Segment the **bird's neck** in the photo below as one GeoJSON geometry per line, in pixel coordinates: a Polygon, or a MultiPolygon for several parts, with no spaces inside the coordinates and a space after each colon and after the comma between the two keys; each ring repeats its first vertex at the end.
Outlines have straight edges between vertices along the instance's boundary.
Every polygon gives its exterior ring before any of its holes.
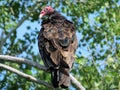
{"type": "Polygon", "coordinates": [[[58,12],[57,11],[53,11],[55,12],[48,16],[50,17],[48,19],[51,21],[59,22],[63,22],[65,19],[65,17],[58,12]]]}
{"type": "Polygon", "coordinates": [[[47,19],[45,19],[42,21],[42,25],[46,23],[49,23],[50,22],[54,24],[59,24],[57,23],[61,24],[66,20],[64,16],[62,16],[59,12],[55,11],[53,13],[49,15],[47,19]]]}

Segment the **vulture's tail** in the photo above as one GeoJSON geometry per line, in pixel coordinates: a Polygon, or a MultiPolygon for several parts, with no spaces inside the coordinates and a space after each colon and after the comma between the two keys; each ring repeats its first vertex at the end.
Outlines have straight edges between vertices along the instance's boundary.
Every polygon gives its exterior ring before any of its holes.
{"type": "Polygon", "coordinates": [[[60,73],[58,69],[52,69],[51,72],[51,79],[52,83],[55,88],[59,87],[59,83],[61,75],[60,74],[60,73]]]}
{"type": "Polygon", "coordinates": [[[54,87],[57,88],[60,86],[63,88],[68,88],[70,85],[70,78],[68,74],[67,75],[62,72],[60,71],[62,70],[56,69],[52,70],[51,71],[51,80],[54,87]]]}

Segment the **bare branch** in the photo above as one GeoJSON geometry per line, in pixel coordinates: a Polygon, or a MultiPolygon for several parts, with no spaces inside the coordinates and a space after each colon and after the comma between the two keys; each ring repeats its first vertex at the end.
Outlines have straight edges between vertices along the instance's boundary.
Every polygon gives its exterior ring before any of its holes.
{"type": "Polygon", "coordinates": [[[70,73],[70,77],[73,85],[74,84],[79,90],[85,90],[85,89],[81,84],[81,83],[77,81],[75,77],[73,77],[70,73]]]}
{"type": "Polygon", "coordinates": [[[44,71],[47,71],[47,68],[42,65],[41,65],[36,62],[22,58],[15,57],[7,55],[0,55],[0,59],[5,60],[12,62],[21,63],[27,64],[35,67],[44,71]]]}
{"type": "MultiPolygon", "coordinates": [[[[30,65],[35,67],[44,71],[47,71],[47,68],[45,66],[41,65],[36,62],[22,58],[15,57],[7,55],[0,55],[0,60],[6,60],[12,62],[18,63],[22,63],[30,65]]],[[[81,84],[80,82],[75,79],[71,74],[70,76],[71,80],[72,84],[73,84],[80,90],[85,90],[85,89],[81,84]]]]}
{"type": "Polygon", "coordinates": [[[19,75],[33,82],[35,82],[46,86],[50,88],[53,88],[51,84],[43,81],[41,80],[39,80],[30,75],[24,73],[16,69],[9,66],[5,65],[1,63],[0,62],[0,67],[6,69],[19,75]]]}

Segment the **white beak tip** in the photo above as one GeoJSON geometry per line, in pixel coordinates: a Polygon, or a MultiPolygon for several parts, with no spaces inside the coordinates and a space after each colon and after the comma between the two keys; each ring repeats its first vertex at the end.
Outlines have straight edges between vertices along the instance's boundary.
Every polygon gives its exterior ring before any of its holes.
{"type": "Polygon", "coordinates": [[[40,14],[39,17],[40,18],[44,17],[40,14]]]}

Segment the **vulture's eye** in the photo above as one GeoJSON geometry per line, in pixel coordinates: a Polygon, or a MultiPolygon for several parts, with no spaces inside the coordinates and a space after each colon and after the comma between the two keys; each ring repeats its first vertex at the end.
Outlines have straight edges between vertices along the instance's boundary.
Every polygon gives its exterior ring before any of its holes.
{"type": "Polygon", "coordinates": [[[42,10],[41,14],[45,13],[43,12],[42,10]]]}
{"type": "Polygon", "coordinates": [[[48,11],[50,9],[46,8],[45,7],[45,11],[48,11]]]}

